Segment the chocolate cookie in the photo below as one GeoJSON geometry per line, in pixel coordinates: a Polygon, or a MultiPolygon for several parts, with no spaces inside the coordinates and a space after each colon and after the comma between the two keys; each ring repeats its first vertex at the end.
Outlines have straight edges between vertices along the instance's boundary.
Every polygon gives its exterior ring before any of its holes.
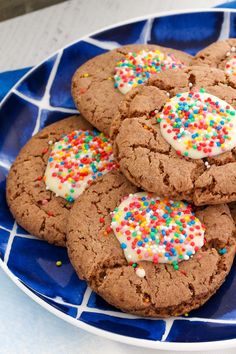
{"type": "Polygon", "coordinates": [[[202,66],[164,72],[150,79],[147,84],[137,87],[127,94],[124,100],[120,105],[118,115],[114,118],[111,128],[111,135],[114,140],[114,152],[120,165],[120,169],[131,182],[145,190],[176,199],[192,201],[197,205],[216,204],[225,203],[236,200],[236,124],[235,120],[236,90],[229,76],[219,69],[202,66]]]}
{"type": "Polygon", "coordinates": [[[108,135],[111,121],[116,113],[118,105],[124,97],[123,93],[127,92],[134,86],[142,83],[152,75],[164,70],[171,68],[178,68],[189,64],[191,57],[187,54],[177,50],[162,47],[154,45],[128,45],[130,46],[121,47],[104,54],[95,57],[87,62],[78,69],[74,75],[72,82],[72,95],[76,105],[85,118],[98,129],[108,135]]]}
{"type": "Polygon", "coordinates": [[[196,210],[196,216],[187,203],[164,200],[146,193],[136,194],[138,190],[120,172],[114,171],[104,176],[84,192],[75,203],[71,211],[68,225],[67,244],[70,259],[79,277],[86,280],[94,291],[100,295],[111,304],[126,312],[142,316],[161,317],[175,316],[185,313],[202,305],[213,295],[223,282],[231,267],[235,253],[235,240],[234,235],[235,227],[227,205],[209,206],[196,210]]]}
{"type": "Polygon", "coordinates": [[[206,65],[212,67],[219,68],[225,71],[226,74],[230,76],[232,81],[236,84],[236,39],[231,38],[226,40],[218,41],[205,48],[196,54],[191,63],[191,65],[206,65]]]}
{"type": "Polygon", "coordinates": [[[7,201],[11,211],[18,223],[30,233],[51,243],[62,246],[65,246],[65,235],[68,216],[73,202],[97,177],[102,175],[114,167],[111,145],[103,135],[93,130],[92,126],[81,117],[74,116],[53,124],[47,127],[31,138],[29,142],[23,147],[11,168],[7,181],[7,201]]]}

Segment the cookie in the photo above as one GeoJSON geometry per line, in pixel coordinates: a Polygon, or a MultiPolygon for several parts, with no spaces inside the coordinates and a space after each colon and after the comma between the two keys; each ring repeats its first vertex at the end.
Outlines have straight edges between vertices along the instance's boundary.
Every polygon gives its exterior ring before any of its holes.
{"type": "Polygon", "coordinates": [[[129,180],[136,185],[150,192],[180,200],[184,199],[193,202],[197,205],[201,205],[227,203],[236,200],[236,137],[235,124],[236,90],[230,79],[221,69],[203,67],[190,67],[180,70],[170,70],[150,79],[147,84],[137,87],[127,94],[124,100],[119,107],[119,112],[112,122],[111,135],[114,141],[113,150],[122,171],[129,180]]]}
{"type": "Polygon", "coordinates": [[[51,243],[61,246],[65,246],[65,238],[68,215],[74,200],[98,177],[111,170],[115,165],[113,158],[111,144],[104,135],[95,131],[89,123],[81,117],[73,116],[48,126],[31,138],[29,142],[23,147],[11,168],[7,181],[7,201],[10,209],[17,222],[30,233],[51,243]]]}
{"type": "Polygon", "coordinates": [[[72,95],[75,103],[81,113],[92,124],[99,130],[108,135],[111,121],[117,110],[118,105],[124,97],[124,94],[133,87],[146,81],[151,75],[170,68],[178,68],[189,64],[191,56],[183,52],[176,50],[153,45],[128,45],[130,46],[121,47],[104,54],[97,56],[83,64],[75,73],[72,80],[72,95]]]}
{"type": "Polygon", "coordinates": [[[124,311],[137,315],[152,317],[164,317],[180,315],[198,307],[204,303],[213,295],[223,282],[231,267],[235,253],[234,223],[227,205],[208,206],[196,209],[185,203],[162,199],[147,193],[141,193],[119,171],[112,171],[99,179],[81,195],[75,203],[71,211],[68,225],[67,240],[68,253],[71,261],[79,277],[87,281],[93,290],[101,296],[109,303],[124,311]]]}
{"type": "Polygon", "coordinates": [[[236,83],[236,39],[232,38],[226,40],[218,41],[213,43],[196,54],[191,63],[191,65],[205,65],[221,69],[228,75],[231,77],[232,82],[236,83]]]}

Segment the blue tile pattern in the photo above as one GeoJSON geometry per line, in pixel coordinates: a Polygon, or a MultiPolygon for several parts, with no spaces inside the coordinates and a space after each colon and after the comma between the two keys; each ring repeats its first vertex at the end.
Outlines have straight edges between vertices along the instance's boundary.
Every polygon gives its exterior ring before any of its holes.
{"type": "MultiPolygon", "coordinates": [[[[70,82],[75,69],[89,59],[108,50],[124,44],[150,42],[181,49],[193,54],[203,47],[220,38],[236,37],[236,17],[234,13],[229,14],[221,12],[183,14],[163,17],[135,22],[98,33],[91,38],[87,38],[72,45],[59,52],[39,66],[26,76],[1,105],[0,110],[0,259],[25,287],[51,307],[56,309],[79,324],[84,323],[111,333],[127,336],[137,339],[157,342],[161,340],[165,342],[194,342],[217,341],[236,338],[236,262],[222,288],[201,309],[190,312],[189,316],[171,320],[152,320],[126,315],[108,304],[88,288],[85,282],[78,279],[70,263],[65,249],[53,246],[35,238],[15,223],[10,213],[5,200],[6,177],[9,168],[21,148],[31,136],[45,126],[76,112],[70,92],[70,82]],[[62,260],[63,266],[56,267],[56,260],[62,260]]],[[[11,78],[10,88],[13,83],[11,78]]]]}
{"type": "Polygon", "coordinates": [[[104,314],[100,313],[94,313],[85,311],[81,314],[80,318],[83,322],[91,324],[91,323],[98,328],[108,331],[112,330],[112,332],[131,337],[135,336],[136,338],[152,340],[161,340],[165,330],[165,322],[162,320],[156,320],[142,319],[118,318],[104,314]]]}
{"type": "Polygon", "coordinates": [[[213,13],[209,12],[207,13],[201,12],[203,13],[197,13],[178,15],[173,15],[155,19],[154,22],[151,33],[151,42],[157,43],[164,46],[179,49],[187,52],[190,54],[195,55],[200,50],[217,40],[220,34],[222,27],[224,18],[224,14],[220,12],[218,13],[213,13]]]}

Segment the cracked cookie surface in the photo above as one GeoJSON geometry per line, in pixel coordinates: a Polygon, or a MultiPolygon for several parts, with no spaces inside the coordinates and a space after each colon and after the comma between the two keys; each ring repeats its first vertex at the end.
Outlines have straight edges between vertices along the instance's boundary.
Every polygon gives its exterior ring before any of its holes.
{"type": "Polygon", "coordinates": [[[160,112],[168,99],[179,93],[202,88],[207,92],[220,98],[236,108],[236,89],[230,77],[225,74],[222,70],[214,68],[194,66],[180,70],[171,70],[167,72],[163,72],[149,80],[147,84],[136,88],[126,95],[125,100],[119,105],[119,112],[113,120],[111,127],[111,136],[114,140],[113,151],[118,161],[121,170],[132,183],[148,191],[156,193],[161,196],[165,196],[180,200],[184,199],[193,202],[197,205],[218,204],[236,200],[236,147],[217,156],[195,159],[179,156],[176,152],[163,137],[160,130],[160,125],[155,117],[151,117],[150,113],[156,110],[160,112]]]}
{"type": "Polygon", "coordinates": [[[60,139],[62,135],[77,129],[87,130],[92,128],[90,124],[81,117],[73,116],[50,125],[43,129],[37,134],[31,138],[27,144],[23,147],[12,166],[7,179],[7,201],[11,211],[17,222],[30,233],[51,243],[61,246],[65,246],[66,226],[69,213],[72,204],[60,197],[56,197],[54,193],[46,189],[43,178],[53,143],[60,139]]]}
{"type": "Polygon", "coordinates": [[[174,56],[182,61],[186,65],[188,65],[192,57],[186,53],[176,50],[153,45],[131,45],[127,46],[121,47],[104,54],[98,56],[88,61],[79,68],[75,73],[72,80],[72,95],[75,103],[81,113],[85,118],[99,130],[108,135],[112,118],[113,118],[117,111],[118,106],[124,96],[119,90],[114,88],[114,82],[113,77],[116,64],[128,53],[131,51],[136,52],[140,51],[141,49],[152,50],[158,49],[165,54],[170,53],[174,54],[174,56]]]}
{"type": "Polygon", "coordinates": [[[231,267],[235,253],[235,240],[234,235],[235,227],[227,205],[209,206],[196,210],[196,216],[206,225],[205,244],[190,260],[180,262],[178,271],[174,269],[172,265],[166,264],[156,264],[145,261],[140,262],[145,271],[145,275],[142,279],[137,275],[134,268],[128,264],[118,241],[110,227],[111,223],[111,212],[119,205],[122,198],[128,194],[137,192],[138,188],[133,185],[118,171],[112,171],[103,177],[94,184],[75,202],[70,214],[67,233],[67,246],[70,259],[79,277],[86,280],[92,288],[96,292],[111,304],[126,312],[142,316],[161,317],[176,316],[187,312],[202,305],[213,295],[223,282],[231,267]],[[219,255],[219,249],[225,249],[226,253],[219,255]]]}
{"type": "MultiPolygon", "coordinates": [[[[218,68],[224,70],[226,69],[226,72],[229,72],[226,67],[227,63],[236,55],[236,40],[235,38],[231,38],[229,39],[215,42],[210,45],[197,53],[191,62],[191,65],[200,65],[213,67],[218,68]]],[[[236,84],[236,77],[231,77],[232,81],[236,84]]]]}

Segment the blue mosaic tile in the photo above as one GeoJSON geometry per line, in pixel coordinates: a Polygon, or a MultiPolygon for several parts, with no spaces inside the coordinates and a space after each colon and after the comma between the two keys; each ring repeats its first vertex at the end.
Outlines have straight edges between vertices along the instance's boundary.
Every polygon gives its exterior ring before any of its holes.
{"type": "Polygon", "coordinates": [[[121,26],[102,32],[91,37],[104,42],[109,41],[118,43],[120,45],[125,45],[129,44],[140,43],[140,38],[145,25],[147,21],[141,21],[137,22],[121,26]]]}
{"type": "Polygon", "coordinates": [[[66,118],[72,115],[74,114],[55,111],[42,110],[41,115],[40,124],[40,128],[42,128],[48,125],[56,122],[66,118]]]}
{"type": "Polygon", "coordinates": [[[78,305],[82,303],[83,295],[87,287],[85,282],[79,280],[70,263],[67,254],[66,248],[58,247],[50,245],[43,241],[19,237],[15,237],[12,246],[8,264],[9,269],[23,282],[28,286],[41,294],[49,297],[52,299],[58,296],[62,298],[65,302],[78,305]],[[62,266],[57,268],[56,264],[58,260],[62,261],[62,266]]]}
{"type": "Polygon", "coordinates": [[[27,288],[44,301],[53,307],[62,312],[74,318],[78,317],[77,316],[77,308],[72,306],[70,306],[66,304],[62,304],[58,303],[55,301],[51,300],[40,294],[39,294],[23,283],[27,288]]]}
{"type": "Polygon", "coordinates": [[[174,48],[188,52],[190,54],[195,55],[200,50],[207,46],[218,39],[223,21],[223,13],[206,13],[203,12],[199,13],[195,13],[167,16],[155,19],[152,27],[150,43],[157,43],[164,46],[174,48]]]}
{"type": "Polygon", "coordinates": [[[3,226],[8,229],[12,229],[14,223],[14,219],[7,205],[6,198],[6,176],[8,173],[8,171],[2,167],[0,165],[0,225],[3,226]]]}
{"type": "Polygon", "coordinates": [[[87,306],[91,308],[97,308],[103,310],[115,311],[119,312],[120,311],[113,306],[109,304],[102,298],[97,294],[94,292],[92,292],[89,299],[87,306]]]}
{"type": "Polygon", "coordinates": [[[9,237],[10,233],[9,232],[4,230],[0,228],[0,259],[2,259],[3,261],[5,253],[9,237]]]}
{"type": "Polygon", "coordinates": [[[75,108],[75,106],[71,94],[71,79],[77,68],[81,66],[85,62],[95,56],[101,54],[105,52],[105,50],[98,47],[82,41],[81,41],[64,50],[58,69],[57,74],[51,89],[51,100],[50,102],[52,106],[64,107],[69,108],[75,108]]]}
{"type": "Polygon", "coordinates": [[[35,126],[38,112],[38,108],[30,103],[23,100],[14,94],[12,94],[8,99],[2,106],[0,110],[0,120],[1,124],[0,135],[0,160],[7,161],[12,163],[16,157],[19,151],[26,143],[31,137],[35,126]]]}
{"type": "Polygon", "coordinates": [[[29,97],[40,100],[43,97],[48,80],[54,64],[57,57],[57,55],[55,55],[42,64],[28,76],[27,76],[17,88],[17,90],[29,97]]]}
{"type": "Polygon", "coordinates": [[[230,16],[230,32],[229,37],[232,38],[236,38],[236,13],[231,13],[230,16]]]}
{"type": "Polygon", "coordinates": [[[140,339],[157,340],[161,340],[165,330],[165,322],[162,320],[149,320],[140,318],[136,319],[120,318],[99,313],[85,312],[80,315],[80,320],[86,323],[91,324],[97,328],[107,331],[130,337],[135,337],[140,339]]]}
{"type": "Polygon", "coordinates": [[[19,225],[17,223],[16,234],[20,234],[27,235],[29,234],[26,230],[19,225]]]}
{"type": "Polygon", "coordinates": [[[215,341],[226,340],[235,338],[236,330],[236,324],[231,324],[209,323],[200,321],[176,320],[173,325],[169,334],[166,341],[173,342],[185,342],[183,343],[191,342],[196,343],[208,341],[215,341]]]}

